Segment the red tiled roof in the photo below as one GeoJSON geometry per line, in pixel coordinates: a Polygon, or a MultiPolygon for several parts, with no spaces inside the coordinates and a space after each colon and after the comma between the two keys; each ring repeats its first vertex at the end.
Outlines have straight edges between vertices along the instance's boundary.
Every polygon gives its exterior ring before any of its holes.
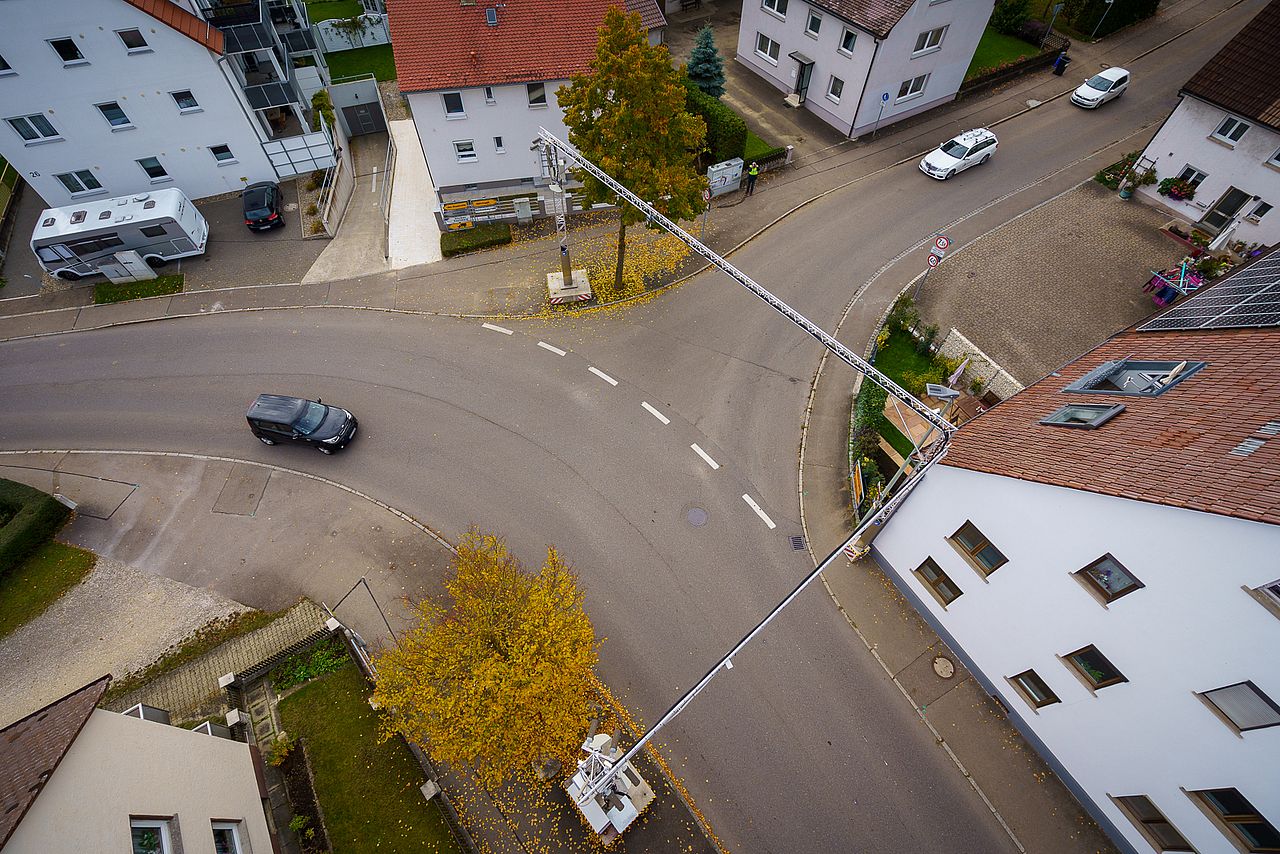
{"type": "Polygon", "coordinates": [[[667,26],[667,21],[658,3],[654,0],[625,0],[627,12],[638,12],[641,16],[642,25],[646,31],[667,26]]]}
{"type": "MultiPolygon", "coordinates": [[[[1269,422],[1280,421],[1280,328],[1141,332],[1129,329],[961,427],[943,464],[1047,484],[1280,525],[1280,437],[1256,432],[1269,422]],[[1128,359],[1204,361],[1207,366],[1155,397],[1062,392],[1064,388],[1107,361],[1128,359]],[[1125,410],[1096,429],[1039,425],[1039,421],[1067,403],[1124,404],[1125,410]],[[1250,436],[1264,440],[1257,450],[1244,457],[1229,452],[1250,436]]],[[[1196,295],[1211,295],[1212,286],[1196,295]]]]}
{"type": "Polygon", "coordinates": [[[107,688],[111,676],[104,676],[0,730],[0,849],[5,845],[78,735],[107,688]]]}
{"type": "Polygon", "coordinates": [[[1183,86],[1183,91],[1244,117],[1253,119],[1280,131],[1280,63],[1276,60],[1280,52],[1280,0],[1273,1],[1256,16],[1183,86]]]}
{"type": "Polygon", "coordinates": [[[598,32],[607,9],[618,0],[509,0],[497,8],[498,25],[486,25],[485,4],[463,5],[457,0],[389,0],[388,7],[394,57],[401,92],[410,92],[562,79],[587,71],[594,56],[598,32]]]}
{"type": "Polygon", "coordinates": [[[168,0],[123,0],[128,4],[150,15],[168,26],[218,54],[224,53],[224,40],[222,32],[210,24],[168,0]]]}
{"type": "Polygon", "coordinates": [[[892,29],[903,17],[913,4],[915,0],[817,0],[816,5],[826,9],[869,32],[877,38],[886,38],[892,29]]]}

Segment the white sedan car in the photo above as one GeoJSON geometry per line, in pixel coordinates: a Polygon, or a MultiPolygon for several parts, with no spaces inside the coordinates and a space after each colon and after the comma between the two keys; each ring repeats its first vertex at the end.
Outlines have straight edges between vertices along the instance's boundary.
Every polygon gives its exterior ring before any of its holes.
{"type": "Polygon", "coordinates": [[[943,143],[936,149],[925,156],[919,163],[920,170],[929,176],[939,180],[946,180],[958,172],[977,164],[986,163],[997,147],[998,141],[994,133],[984,128],[978,128],[963,133],[943,143]]]}
{"type": "Polygon", "coordinates": [[[1078,106],[1088,109],[1093,109],[1108,101],[1119,97],[1126,90],[1130,80],[1130,74],[1125,68],[1113,67],[1105,70],[1087,80],[1072,93],[1071,101],[1078,106]]]}

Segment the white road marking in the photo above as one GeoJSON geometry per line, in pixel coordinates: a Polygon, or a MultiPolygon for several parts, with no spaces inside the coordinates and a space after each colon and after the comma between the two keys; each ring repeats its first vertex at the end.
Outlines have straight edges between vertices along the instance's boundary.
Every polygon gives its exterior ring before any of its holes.
{"type": "Polygon", "coordinates": [[[618,381],[605,373],[601,371],[593,366],[589,366],[588,370],[613,386],[618,386],[618,381]]]}
{"type": "Polygon", "coordinates": [[[690,446],[694,452],[698,454],[713,470],[718,470],[721,466],[696,443],[695,443],[690,446]]]}
{"type": "Polygon", "coordinates": [[[566,355],[566,351],[540,340],[537,344],[539,347],[554,353],[560,356],[566,355]]]}
{"type": "Polygon", "coordinates": [[[742,498],[766,524],[771,529],[776,528],[776,525],[749,494],[743,494],[742,498]]]}
{"type": "Polygon", "coordinates": [[[652,415],[665,425],[670,424],[670,419],[664,415],[648,403],[646,402],[642,402],[642,407],[646,409],[652,415]]]}
{"type": "Polygon", "coordinates": [[[372,178],[371,192],[376,194],[377,190],[378,171],[379,167],[375,166],[373,169],[372,178]]]}
{"type": "Polygon", "coordinates": [[[486,322],[482,324],[483,328],[509,335],[514,335],[513,330],[512,330],[486,322]]]}

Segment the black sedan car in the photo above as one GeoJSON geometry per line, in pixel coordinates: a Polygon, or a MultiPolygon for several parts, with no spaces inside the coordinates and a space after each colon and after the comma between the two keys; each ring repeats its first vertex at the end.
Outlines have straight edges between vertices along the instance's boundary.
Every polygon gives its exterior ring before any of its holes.
{"type": "Polygon", "coordinates": [[[267,445],[288,442],[309,445],[326,454],[331,454],[349,444],[356,434],[358,423],[354,415],[345,409],[305,399],[281,395],[263,394],[258,396],[248,409],[246,416],[251,432],[267,445]]]}
{"type": "Polygon", "coordinates": [[[242,193],[245,225],[251,230],[260,231],[284,226],[282,193],[278,185],[272,182],[260,182],[247,186],[242,193]]]}

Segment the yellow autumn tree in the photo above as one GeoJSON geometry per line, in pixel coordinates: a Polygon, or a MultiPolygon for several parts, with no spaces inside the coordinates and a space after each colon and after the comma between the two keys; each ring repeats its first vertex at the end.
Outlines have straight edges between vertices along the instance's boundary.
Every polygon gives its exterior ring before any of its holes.
{"type": "Polygon", "coordinates": [[[417,603],[419,623],[401,638],[400,645],[377,656],[374,699],[382,712],[383,737],[399,734],[430,747],[431,755],[456,766],[470,766],[486,785],[497,785],[522,766],[554,757],[568,763],[581,745],[591,714],[593,675],[599,644],[583,607],[583,593],[571,568],[552,547],[538,573],[527,573],[498,536],[471,530],[459,544],[442,600],[417,603]]]}

